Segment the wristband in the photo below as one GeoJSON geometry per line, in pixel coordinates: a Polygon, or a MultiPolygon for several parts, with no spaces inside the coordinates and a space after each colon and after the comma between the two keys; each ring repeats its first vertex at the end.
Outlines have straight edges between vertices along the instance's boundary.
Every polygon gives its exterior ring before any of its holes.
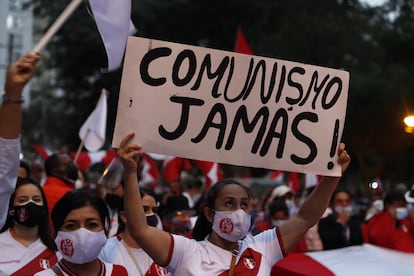
{"type": "Polygon", "coordinates": [[[25,101],[23,97],[22,97],[19,99],[14,98],[10,97],[5,94],[3,94],[3,103],[14,104],[21,104],[25,102],[23,101],[25,101]]]}

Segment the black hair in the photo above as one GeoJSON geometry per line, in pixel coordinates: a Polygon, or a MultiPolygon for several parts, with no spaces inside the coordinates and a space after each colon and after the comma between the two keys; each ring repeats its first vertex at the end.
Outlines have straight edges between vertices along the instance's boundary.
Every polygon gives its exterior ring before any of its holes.
{"type": "Polygon", "coordinates": [[[201,205],[198,211],[198,218],[192,232],[192,237],[196,240],[201,241],[199,240],[204,240],[206,236],[210,234],[212,230],[212,223],[208,221],[204,213],[204,208],[207,207],[212,210],[214,209],[215,202],[219,194],[224,187],[228,185],[238,185],[242,187],[247,193],[249,198],[253,198],[253,195],[250,189],[246,186],[240,183],[233,179],[224,179],[211,186],[206,195],[205,199],[201,205]]]}
{"type": "Polygon", "coordinates": [[[59,162],[60,154],[56,153],[55,153],[47,157],[44,163],[44,168],[47,176],[51,176],[53,174],[53,170],[59,167],[59,162]]]}
{"type": "MultiPolygon", "coordinates": [[[[44,245],[50,249],[56,251],[57,249],[54,241],[51,234],[51,229],[49,219],[49,215],[48,208],[47,199],[43,190],[39,183],[38,183],[33,179],[29,177],[23,178],[18,179],[16,185],[15,189],[10,198],[9,203],[9,211],[14,210],[13,203],[16,196],[16,191],[21,187],[25,185],[32,185],[36,186],[39,190],[43,201],[43,205],[45,209],[46,214],[39,223],[38,232],[40,238],[44,245]]],[[[14,224],[13,216],[9,214],[5,223],[0,232],[3,232],[10,228],[12,228],[14,224]]]]}
{"type": "MultiPolygon", "coordinates": [[[[117,210],[118,214],[118,224],[117,235],[121,234],[125,229],[126,225],[125,224],[122,220],[120,215],[121,214],[119,213],[124,211],[124,198],[125,197],[121,196],[122,200],[120,205],[119,205],[117,210]]],[[[140,187],[139,187],[141,198],[142,198],[146,195],[148,195],[153,196],[153,195],[140,187]]],[[[155,196],[154,197],[155,199],[155,196]]]]}
{"type": "Polygon", "coordinates": [[[351,192],[348,189],[344,188],[336,188],[333,193],[330,200],[331,207],[334,204],[335,198],[337,194],[342,192],[347,194],[352,201],[352,196],[351,192]]]}
{"type": "Polygon", "coordinates": [[[286,216],[289,216],[289,210],[287,204],[286,204],[284,199],[279,197],[280,198],[275,198],[269,205],[269,217],[270,217],[274,216],[272,215],[279,211],[283,211],[286,216]]]}
{"type": "Polygon", "coordinates": [[[103,199],[95,192],[82,189],[72,190],[66,193],[55,205],[51,213],[51,217],[55,231],[56,232],[60,230],[64,222],[64,221],[67,216],[72,210],[81,208],[85,206],[91,206],[97,210],[99,214],[101,221],[104,226],[105,233],[108,234],[110,225],[109,214],[107,207],[103,199]]]}
{"type": "Polygon", "coordinates": [[[24,169],[26,172],[26,177],[30,177],[31,175],[31,170],[29,165],[26,161],[22,160],[20,160],[20,168],[24,168],[24,169]]]}
{"type": "Polygon", "coordinates": [[[403,193],[399,191],[391,191],[386,194],[384,198],[384,205],[388,204],[388,205],[398,201],[406,203],[406,199],[405,198],[404,193],[403,193]]]}

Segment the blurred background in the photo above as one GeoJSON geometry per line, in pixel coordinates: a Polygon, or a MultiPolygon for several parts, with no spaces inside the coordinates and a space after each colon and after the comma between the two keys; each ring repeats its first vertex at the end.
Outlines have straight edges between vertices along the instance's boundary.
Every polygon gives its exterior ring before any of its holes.
{"type": "MultiPolygon", "coordinates": [[[[250,46],[255,55],[288,60],[350,71],[350,84],[346,122],[342,139],[346,144],[353,161],[344,181],[356,188],[366,187],[374,179],[380,179],[386,188],[404,184],[409,188],[414,181],[414,135],[402,120],[414,110],[414,0],[365,1],[349,0],[292,0],[286,1],[258,0],[133,0],[132,20],[138,31],[135,35],[145,37],[230,51],[234,50],[237,27],[241,27],[250,46]]],[[[115,120],[121,73],[121,69],[108,73],[101,71],[106,65],[106,54],[94,21],[88,12],[86,5],[82,4],[58,32],[42,53],[42,59],[35,79],[27,89],[23,126],[23,153],[29,160],[37,157],[31,145],[38,144],[53,151],[61,150],[76,151],[80,143],[78,130],[95,106],[103,87],[109,91],[107,137],[105,147],[110,148],[115,120]]],[[[60,0],[0,0],[0,85],[4,85],[5,71],[11,62],[32,48],[69,2],[60,0]]],[[[254,177],[266,175],[266,170],[223,165],[224,176],[240,176],[247,173],[254,177]]]]}

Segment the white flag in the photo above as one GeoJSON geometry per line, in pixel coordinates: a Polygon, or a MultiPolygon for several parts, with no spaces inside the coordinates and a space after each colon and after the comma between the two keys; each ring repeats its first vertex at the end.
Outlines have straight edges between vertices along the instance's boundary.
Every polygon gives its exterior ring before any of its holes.
{"type": "Polygon", "coordinates": [[[102,89],[101,95],[95,108],[80,129],[79,134],[79,138],[83,141],[85,148],[89,151],[96,151],[100,149],[103,145],[105,141],[106,132],[107,110],[107,94],[108,92],[104,89],[102,89]]]}
{"type": "Polygon", "coordinates": [[[104,44],[108,58],[108,71],[112,71],[120,67],[124,55],[127,39],[131,31],[131,0],[118,0],[114,1],[106,0],[89,0],[90,7],[98,29],[104,44]]]}

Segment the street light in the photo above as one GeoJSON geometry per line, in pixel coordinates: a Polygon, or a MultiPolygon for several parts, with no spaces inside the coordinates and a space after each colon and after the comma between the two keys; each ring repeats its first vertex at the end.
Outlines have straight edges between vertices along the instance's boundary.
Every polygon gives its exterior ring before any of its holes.
{"type": "Polygon", "coordinates": [[[403,120],[403,121],[405,125],[405,131],[408,133],[414,133],[414,115],[407,115],[403,120]]]}

